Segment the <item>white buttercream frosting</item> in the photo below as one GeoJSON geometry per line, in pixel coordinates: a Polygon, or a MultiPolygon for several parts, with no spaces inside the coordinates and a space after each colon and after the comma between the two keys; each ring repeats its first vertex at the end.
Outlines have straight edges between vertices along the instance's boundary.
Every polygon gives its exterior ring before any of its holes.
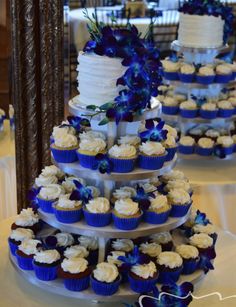
{"type": "Polygon", "coordinates": [[[212,148],[214,145],[214,141],[212,139],[208,138],[200,138],[198,141],[198,146],[199,146],[203,148],[212,148]]]}
{"type": "Polygon", "coordinates": [[[194,74],[195,70],[195,68],[193,64],[183,63],[182,65],[181,63],[180,72],[183,74],[194,74]]]}
{"type": "Polygon", "coordinates": [[[56,250],[44,250],[46,251],[41,251],[37,252],[34,256],[34,260],[39,263],[47,264],[51,264],[58,261],[60,259],[60,255],[58,251],[56,250]]]}
{"type": "Polygon", "coordinates": [[[213,244],[213,239],[208,235],[204,233],[198,233],[200,234],[195,234],[189,238],[189,240],[190,244],[198,248],[202,248],[204,249],[212,246],[213,244]]]}
{"type": "Polygon", "coordinates": [[[83,246],[81,245],[73,245],[75,246],[71,246],[67,248],[66,249],[64,252],[64,256],[69,259],[70,258],[86,258],[89,254],[88,250],[83,246]]]}
{"type": "Polygon", "coordinates": [[[88,267],[88,262],[86,259],[82,258],[71,258],[69,259],[64,259],[61,264],[61,266],[64,272],[68,272],[72,274],[78,274],[84,272],[88,267]]]}
{"type": "Polygon", "coordinates": [[[164,182],[171,180],[186,180],[186,178],[183,172],[178,170],[171,170],[171,171],[161,176],[161,180],[166,181],[164,182]]]}
{"type": "Polygon", "coordinates": [[[163,129],[168,131],[168,135],[172,135],[175,139],[177,138],[178,134],[176,129],[166,124],[165,124],[163,128],[163,129]]]}
{"type": "Polygon", "coordinates": [[[104,151],[106,147],[106,143],[103,139],[99,138],[90,139],[84,138],[86,139],[82,139],[79,145],[79,149],[82,150],[88,151],[90,152],[99,153],[104,151]]]}
{"type": "Polygon", "coordinates": [[[11,231],[10,238],[11,239],[16,240],[14,241],[19,241],[21,242],[26,239],[30,239],[34,238],[34,234],[32,230],[30,229],[20,228],[16,228],[16,229],[11,231]]]}
{"type": "Polygon", "coordinates": [[[168,232],[160,232],[162,233],[157,233],[150,236],[152,242],[159,243],[159,244],[163,244],[167,243],[172,242],[172,237],[170,233],[168,232]]]}
{"type": "Polygon", "coordinates": [[[214,129],[210,129],[208,130],[207,130],[205,134],[207,137],[211,137],[216,138],[220,136],[220,135],[219,131],[218,131],[214,129]]]}
{"type": "Polygon", "coordinates": [[[57,239],[57,246],[62,247],[66,247],[72,245],[74,243],[74,239],[72,235],[69,233],[59,233],[55,235],[57,239]]]}
{"type": "Polygon", "coordinates": [[[78,145],[78,141],[76,136],[69,134],[65,134],[59,137],[58,136],[54,137],[54,142],[57,147],[62,148],[67,148],[74,147],[78,145]]]}
{"type": "Polygon", "coordinates": [[[163,104],[166,106],[171,106],[169,107],[176,106],[180,103],[177,101],[177,100],[172,97],[165,97],[163,100],[163,104]]]}
{"type": "Polygon", "coordinates": [[[206,225],[196,224],[193,228],[194,233],[204,233],[210,235],[216,233],[216,231],[215,226],[209,223],[209,224],[206,225]]]}
{"type": "Polygon", "coordinates": [[[230,101],[226,100],[222,100],[217,103],[219,104],[217,104],[220,109],[233,109],[233,107],[230,101]]]}
{"type": "Polygon", "coordinates": [[[199,255],[198,249],[196,247],[189,245],[185,244],[181,244],[176,247],[176,251],[181,257],[185,259],[189,259],[191,258],[196,259],[199,255]]]}
{"type": "Polygon", "coordinates": [[[93,272],[93,275],[95,279],[99,281],[104,282],[110,283],[116,280],[119,275],[119,273],[117,267],[113,264],[105,262],[103,262],[98,264],[97,264],[96,268],[93,272]]]}
{"type": "Polygon", "coordinates": [[[91,130],[89,131],[85,131],[79,135],[80,140],[87,139],[91,139],[89,140],[96,138],[103,139],[104,141],[106,140],[106,136],[104,135],[105,134],[99,131],[95,131],[91,130]]]}
{"type": "Polygon", "coordinates": [[[124,186],[117,189],[113,192],[113,197],[117,199],[131,198],[135,196],[136,194],[136,190],[133,188],[128,186],[124,186]]]}
{"type": "Polygon", "coordinates": [[[132,266],[131,271],[132,272],[136,275],[144,279],[153,278],[155,274],[157,271],[156,266],[154,262],[151,261],[147,264],[143,264],[141,265],[139,264],[132,266]]]}
{"type": "Polygon", "coordinates": [[[84,236],[80,236],[78,239],[78,240],[80,244],[81,245],[85,247],[89,250],[92,250],[93,251],[98,249],[98,239],[95,237],[84,236]]]}
{"type": "Polygon", "coordinates": [[[51,184],[56,184],[58,183],[58,179],[56,175],[45,176],[41,174],[40,173],[39,178],[38,176],[35,180],[35,183],[37,187],[47,186],[51,184]]]}
{"type": "Polygon", "coordinates": [[[94,213],[107,213],[110,209],[110,204],[108,199],[103,197],[98,197],[96,198],[91,200],[86,204],[86,208],[89,212],[94,213]]]}
{"type": "Polygon", "coordinates": [[[221,65],[217,65],[216,68],[216,73],[222,75],[227,75],[232,73],[232,70],[230,66],[226,64],[219,64],[221,65]]]}
{"type": "Polygon", "coordinates": [[[167,148],[171,148],[176,147],[176,142],[175,138],[171,135],[167,135],[167,139],[165,141],[164,139],[163,145],[167,148]]]}
{"type": "Polygon", "coordinates": [[[153,199],[152,197],[151,202],[149,209],[150,210],[159,212],[157,211],[161,210],[167,210],[169,209],[168,200],[166,196],[164,195],[158,195],[157,197],[153,199]]]}
{"type": "Polygon", "coordinates": [[[33,255],[37,253],[38,251],[38,247],[41,243],[41,241],[32,239],[26,239],[24,240],[23,240],[21,244],[19,246],[19,250],[23,252],[24,254],[29,255],[33,255]]]}
{"type": "Polygon", "coordinates": [[[212,67],[208,66],[202,66],[201,68],[200,66],[199,73],[198,71],[199,75],[204,76],[210,76],[215,75],[214,69],[212,67]]]}
{"type": "Polygon", "coordinates": [[[207,103],[204,103],[201,107],[202,110],[210,111],[214,111],[218,108],[217,107],[215,103],[209,103],[211,102],[207,103]]]}
{"type": "Polygon", "coordinates": [[[229,98],[228,99],[228,100],[235,109],[236,106],[236,98],[235,97],[231,97],[229,98]]]}
{"type": "Polygon", "coordinates": [[[130,252],[133,250],[134,246],[134,244],[132,240],[128,239],[116,239],[116,240],[112,242],[112,248],[117,251],[130,252]]]}
{"type": "Polygon", "coordinates": [[[233,145],[234,143],[233,139],[231,138],[233,137],[227,136],[221,136],[217,138],[217,143],[223,146],[224,147],[229,147],[233,145]]]}
{"type": "Polygon", "coordinates": [[[68,134],[74,135],[76,134],[76,130],[71,126],[66,126],[64,127],[58,126],[54,127],[53,130],[52,135],[54,139],[57,138],[57,139],[63,136],[63,135],[67,135],[68,134]]]}
{"type": "Polygon", "coordinates": [[[139,186],[143,188],[146,193],[152,192],[156,191],[156,186],[148,182],[144,183],[140,183],[139,186]]]}
{"type": "Polygon", "coordinates": [[[180,66],[180,62],[174,62],[167,59],[166,60],[162,60],[161,62],[165,71],[168,72],[177,72],[179,70],[180,66]]]}
{"type": "Polygon", "coordinates": [[[37,223],[38,223],[39,219],[39,215],[38,214],[34,212],[32,208],[27,208],[22,210],[19,215],[17,215],[15,222],[16,225],[19,226],[25,227],[28,226],[32,226],[37,223]]]}
{"type": "Polygon", "coordinates": [[[153,242],[154,243],[149,243],[145,242],[147,243],[142,243],[139,248],[142,253],[145,254],[149,255],[151,257],[156,257],[162,252],[162,248],[160,244],[153,242]]]}
{"type": "Polygon", "coordinates": [[[82,202],[80,201],[70,200],[69,197],[70,199],[70,194],[65,194],[67,195],[62,195],[60,196],[58,201],[56,205],[56,207],[67,209],[72,209],[77,208],[82,205],[82,202]]]}
{"type": "Polygon", "coordinates": [[[188,192],[192,191],[191,190],[191,186],[189,182],[185,180],[170,180],[165,187],[165,190],[169,191],[175,189],[182,189],[188,192]]]}
{"type": "Polygon", "coordinates": [[[141,153],[143,153],[148,156],[159,156],[164,154],[165,152],[165,148],[162,144],[157,142],[147,141],[146,143],[142,143],[139,147],[141,153]]]}
{"type": "Polygon", "coordinates": [[[196,102],[190,100],[186,100],[188,101],[185,101],[180,104],[180,108],[183,109],[191,110],[195,110],[197,109],[197,105],[196,102]]]}
{"type": "Polygon", "coordinates": [[[141,140],[138,136],[134,135],[125,135],[127,136],[123,136],[118,139],[118,143],[119,145],[126,144],[130,145],[135,146],[139,145],[141,140]]]}
{"type": "Polygon", "coordinates": [[[172,269],[179,267],[181,267],[183,263],[183,259],[182,258],[179,254],[175,252],[166,251],[161,253],[160,253],[158,257],[157,258],[157,262],[159,265],[163,265],[172,269]]]}
{"type": "Polygon", "coordinates": [[[61,171],[58,167],[54,165],[49,165],[51,166],[47,166],[42,170],[41,175],[46,176],[44,177],[51,176],[55,176],[60,179],[64,177],[65,176],[64,172],[61,171]]]}
{"type": "Polygon", "coordinates": [[[121,266],[123,262],[122,261],[118,259],[118,257],[123,256],[125,256],[125,252],[123,251],[112,251],[110,256],[109,254],[107,257],[107,262],[111,264],[113,264],[119,267],[121,266]]]}
{"type": "Polygon", "coordinates": [[[180,138],[179,142],[181,145],[188,146],[193,146],[195,143],[195,141],[192,137],[188,136],[184,136],[180,138]]]}
{"type": "Polygon", "coordinates": [[[64,181],[62,182],[62,186],[64,189],[66,193],[71,193],[76,187],[74,183],[74,181],[77,181],[84,185],[85,185],[85,180],[83,178],[79,178],[74,176],[69,176],[71,177],[66,177],[64,181]]]}
{"type": "Polygon", "coordinates": [[[169,191],[168,195],[169,201],[170,199],[171,204],[175,204],[182,205],[189,204],[191,200],[191,198],[188,192],[187,193],[184,189],[180,189],[174,189],[169,191]]]}
{"type": "Polygon", "coordinates": [[[119,214],[127,216],[131,216],[134,215],[139,212],[139,207],[138,203],[133,201],[132,199],[128,198],[124,199],[122,199],[116,200],[114,208],[119,214]]]}
{"type": "Polygon", "coordinates": [[[58,199],[60,195],[64,193],[64,190],[60,185],[56,184],[51,184],[49,185],[41,188],[41,189],[38,195],[41,198],[45,200],[54,200],[58,199]]]}
{"type": "Polygon", "coordinates": [[[134,146],[126,144],[121,144],[123,145],[116,145],[112,146],[109,150],[109,154],[111,157],[118,158],[131,158],[136,156],[136,148],[134,146]]]}

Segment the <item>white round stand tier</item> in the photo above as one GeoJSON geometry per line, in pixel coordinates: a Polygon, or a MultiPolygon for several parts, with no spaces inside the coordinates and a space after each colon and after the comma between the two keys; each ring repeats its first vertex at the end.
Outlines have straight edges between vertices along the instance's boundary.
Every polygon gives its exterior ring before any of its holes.
{"type": "MultiPolygon", "coordinates": [[[[23,270],[19,267],[15,258],[11,254],[10,257],[11,262],[18,273],[30,283],[38,287],[44,291],[70,298],[78,299],[93,300],[99,302],[105,302],[120,301],[128,299],[138,299],[139,294],[134,292],[130,289],[128,285],[124,284],[120,286],[119,290],[114,295],[110,296],[100,296],[95,294],[91,288],[89,288],[86,290],[79,292],[70,291],[64,288],[63,281],[62,279],[57,279],[53,281],[42,281],[36,278],[33,271],[27,271],[23,270]]],[[[195,284],[205,276],[204,271],[199,270],[190,275],[181,276],[178,283],[187,282],[187,281],[195,284]]]]}
{"type": "Polygon", "coordinates": [[[140,237],[144,237],[156,233],[160,232],[169,231],[178,227],[186,222],[190,214],[191,210],[189,210],[187,214],[181,218],[177,218],[169,217],[166,223],[158,225],[149,224],[142,221],[137,228],[131,231],[120,230],[115,228],[113,224],[103,227],[95,227],[87,225],[84,220],[71,224],[67,224],[59,222],[53,214],[48,214],[39,209],[39,214],[41,219],[48,224],[53,227],[60,229],[60,230],[76,234],[84,235],[89,236],[95,236],[101,238],[125,238],[134,239],[140,237]]]}

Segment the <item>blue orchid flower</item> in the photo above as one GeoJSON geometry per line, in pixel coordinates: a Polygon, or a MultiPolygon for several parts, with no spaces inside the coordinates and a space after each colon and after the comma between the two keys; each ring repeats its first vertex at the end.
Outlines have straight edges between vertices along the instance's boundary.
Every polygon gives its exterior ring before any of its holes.
{"type": "Polygon", "coordinates": [[[210,223],[209,219],[207,219],[206,214],[201,212],[199,211],[201,210],[197,210],[195,220],[194,218],[194,223],[197,224],[206,225],[210,223]]]}
{"type": "Polygon", "coordinates": [[[199,269],[202,269],[203,270],[205,274],[207,274],[209,270],[214,270],[214,267],[211,261],[211,257],[213,256],[209,255],[201,255],[199,263],[199,269]]]}
{"type": "Polygon", "coordinates": [[[169,58],[169,60],[175,63],[177,63],[179,60],[177,53],[173,52],[172,53],[169,58]]]}
{"type": "Polygon", "coordinates": [[[155,198],[155,194],[152,192],[145,192],[144,188],[137,184],[136,191],[136,195],[132,198],[136,203],[137,201],[142,210],[148,210],[149,207],[151,203],[150,198],[155,198]]]}
{"type": "Polygon", "coordinates": [[[90,189],[79,182],[80,181],[73,180],[74,185],[75,183],[76,189],[71,193],[70,198],[70,200],[81,200],[83,205],[87,203],[88,203],[88,201],[92,199],[92,193],[91,189],[90,189]]]}
{"type": "Polygon", "coordinates": [[[60,125],[61,128],[66,127],[70,127],[70,126],[74,128],[78,133],[82,131],[82,127],[89,127],[91,126],[89,120],[85,118],[83,118],[76,116],[67,116],[68,124],[64,124],[60,125]]]}
{"type": "Polygon", "coordinates": [[[55,249],[57,246],[58,241],[57,240],[56,236],[51,235],[51,236],[46,237],[44,241],[43,240],[43,245],[44,249],[55,249]]]}
{"type": "Polygon", "coordinates": [[[132,92],[127,90],[124,90],[120,92],[118,97],[115,98],[116,104],[117,105],[113,106],[107,110],[106,115],[107,117],[111,119],[115,119],[117,125],[120,121],[125,121],[132,122],[133,118],[132,108],[129,106],[132,102],[134,98],[132,92]]]}
{"type": "Polygon", "coordinates": [[[214,148],[214,150],[213,154],[221,159],[227,158],[226,157],[226,156],[224,148],[220,145],[216,145],[214,148]]]}
{"type": "Polygon", "coordinates": [[[126,256],[119,256],[118,259],[119,260],[123,262],[122,267],[127,267],[127,269],[128,269],[133,266],[139,264],[144,264],[149,262],[150,261],[147,256],[148,255],[141,254],[139,250],[138,246],[135,246],[132,252],[130,253],[126,256]]]}
{"type": "Polygon", "coordinates": [[[96,160],[92,167],[93,170],[99,170],[99,172],[103,174],[106,173],[110,174],[113,168],[112,163],[108,157],[107,155],[103,154],[97,154],[95,158],[96,160]]]}
{"type": "Polygon", "coordinates": [[[27,197],[28,195],[28,199],[31,203],[31,206],[33,210],[37,211],[38,207],[38,201],[37,196],[39,193],[42,187],[38,187],[40,188],[33,188],[29,191],[27,197]]]}
{"type": "Polygon", "coordinates": [[[168,131],[163,129],[165,122],[160,120],[158,120],[158,122],[155,126],[155,121],[152,119],[148,119],[150,120],[146,120],[146,122],[145,126],[147,130],[143,131],[144,132],[139,133],[139,135],[142,141],[153,141],[160,142],[166,139],[168,131]]]}

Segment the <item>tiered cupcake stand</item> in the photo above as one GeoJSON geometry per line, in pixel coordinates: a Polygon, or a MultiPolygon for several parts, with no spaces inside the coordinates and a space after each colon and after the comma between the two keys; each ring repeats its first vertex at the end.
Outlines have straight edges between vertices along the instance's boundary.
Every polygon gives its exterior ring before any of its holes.
{"type": "MultiPolygon", "coordinates": [[[[137,229],[129,231],[125,231],[115,228],[112,224],[108,226],[99,228],[89,226],[83,221],[71,224],[64,224],[57,221],[54,215],[39,211],[40,218],[49,225],[58,229],[75,234],[98,237],[99,247],[99,252],[98,261],[101,262],[105,260],[106,245],[110,239],[123,238],[135,239],[139,237],[144,237],[155,233],[174,230],[187,221],[190,214],[190,211],[184,216],[180,218],[169,218],[166,223],[159,225],[153,225],[141,222],[137,229]]],[[[158,176],[169,172],[176,165],[176,155],[171,162],[165,163],[163,167],[159,170],[152,171],[148,171],[137,169],[130,173],[120,174],[121,173],[101,174],[97,171],[90,170],[83,168],[77,163],[65,164],[61,163],[56,165],[62,170],[67,173],[76,175],[85,179],[95,182],[96,186],[100,187],[106,197],[110,199],[110,193],[112,189],[126,183],[134,182],[158,176]]],[[[64,296],[77,299],[93,300],[99,302],[105,302],[120,301],[136,299],[139,295],[131,290],[128,284],[121,284],[118,292],[111,296],[98,296],[90,288],[81,292],[73,292],[64,288],[62,279],[58,279],[48,282],[37,280],[33,271],[24,271],[19,268],[14,257],[10,256],[11,261],[16,270],[30,283],[35,285],[45,291],[64,296]]],[[[132,130],[134,124],[138,127],[143,119],[150,118],[154,118],[160,115],[160,109],[158,104],[150,110],[144,113],[140,118],[136,118],[134,123],[120,123],[117,127],[115,123],[109,123],[110,127],[105,126],[106,131],[113,131],[106,136],[110,139],[110,146],[112,146],[112,142],[123,133],[122,124],[125,131],[131,131],[134,135],[137,131],[132,130]]],[[[194,283],[198,282],[204,275],[203,270],[196,270],[193,274],[180,277],[178,284],[187,281],[194,283]]],[[[81,115],[90,116],[86,109],[82,108],[70,101],[70,112],[75,115],[81,115]]],[[[183,236],[178,229],[173,235],[174,241],[183,242],[183,236]]],[[[97,124],[100,119],[100,114],[98,118],[94,117],[91,121],[92,128],[103,129],[97,124]]]]}

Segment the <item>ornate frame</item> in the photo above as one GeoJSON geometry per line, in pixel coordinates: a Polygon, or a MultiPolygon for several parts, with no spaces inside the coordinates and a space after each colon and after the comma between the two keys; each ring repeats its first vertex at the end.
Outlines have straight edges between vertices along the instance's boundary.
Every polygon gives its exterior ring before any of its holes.
{"type": "Polygon", "coordinates": [[[63,45],[63,0],[11,0],[12,44],[12,101],[15,107],[16,121],[16,159],[18,211],[27,206],[27,193],[40,171],[44,165],[50,164],[50,134],[54,125],[59,124],[64,116],[64,96],[63,45]]]}

